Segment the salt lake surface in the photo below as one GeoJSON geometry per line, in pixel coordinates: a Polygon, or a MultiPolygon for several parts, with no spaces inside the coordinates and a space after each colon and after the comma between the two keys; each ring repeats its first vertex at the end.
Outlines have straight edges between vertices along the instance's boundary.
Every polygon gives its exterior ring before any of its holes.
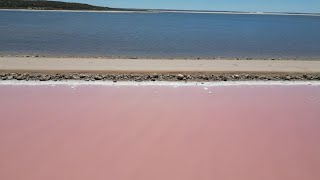
{"type": "Polygon", "coordinates": [[[320,86],[308,85],[274,85],[186,86],[142,85],[138,86],[126,85],[80,85],[76,86],[64,84],[48,85],[25,85],[1,84],[0,89],[0,179],[7,180],[68,180],[72,179],[83,180],[123,180],[127,179],[136,180],[174,180],[178,179],[189,180],[199,179],[204,180],[218,179],[223,180],[255,180],[260,179],[285,180],[320,180],[320,86]]]}

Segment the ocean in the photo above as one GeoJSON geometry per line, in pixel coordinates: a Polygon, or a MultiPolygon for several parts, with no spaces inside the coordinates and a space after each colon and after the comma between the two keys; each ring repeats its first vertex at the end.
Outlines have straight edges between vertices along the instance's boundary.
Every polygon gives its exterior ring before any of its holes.
{"type": "Polygon", "coordinates": [[[54,12],[32,11],[0,11],[0,55],[24,55],[28,54],[78,56],[117,56],[140,57],[192,57],[209,58],[213,57],[270,58],[320,58],[320,17],[314,16],[291,16],[239,14],[209,14],[175,13],[106,13],[84,12],[54,12]]]}

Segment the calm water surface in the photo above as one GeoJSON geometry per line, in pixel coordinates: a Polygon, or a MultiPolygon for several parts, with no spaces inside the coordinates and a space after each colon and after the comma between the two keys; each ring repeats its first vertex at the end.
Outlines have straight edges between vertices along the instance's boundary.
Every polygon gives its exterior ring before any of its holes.
{"type": "Polygon", "coordinates": [[[158,57],[215,57],[219,56],[228,57],[304,57],[311,58],[320,57],[320,17],[296,16],[249,15],[205,14],[154,13],[143,14],[139,13],[81,13],[59,12],[32,12],[10,11],[0,11],[0,54],[37,54],[89,56],[93,55],[112,56],[136,56],[145,57],[149,56],[158,57]]]}
{"type": "Polygon", "coordinates": [[[320,86],[219,86],[206,88],[193,86],[188,87],[150,86],[83,86],[75,87],[58,85],[54,87],[48,86],[7,86],[0,86],[0,180],[68,180],[72,179],[83,180],[128,180],[214,180],[255,180],[259,179],[278,180],[320,180],[320,153],[320,86]]]}

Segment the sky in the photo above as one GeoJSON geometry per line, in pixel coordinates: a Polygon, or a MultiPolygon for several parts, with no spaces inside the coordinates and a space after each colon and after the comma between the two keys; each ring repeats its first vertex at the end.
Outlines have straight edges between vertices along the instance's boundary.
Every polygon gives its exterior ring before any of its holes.
{"type": "Polygon", "coordinates": [[[78,2],[96,5],[102,6],[124,8],[136,8],[159,9],[177,9],[194,10],[198,10],[235,11],[267,12],[297,12],[316,13],[320,13],[320,0],[61,0],[68,2],[78,2]]]}

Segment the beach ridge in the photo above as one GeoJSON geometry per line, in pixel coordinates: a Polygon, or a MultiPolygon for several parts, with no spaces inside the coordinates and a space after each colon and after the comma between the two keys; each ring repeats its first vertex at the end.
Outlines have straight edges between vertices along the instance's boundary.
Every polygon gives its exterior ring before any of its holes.
{"type": "Polygon", "coordinates": [[[228,81],[279,80],[291,81],[295,80],[320,80],[320,61],[276,60],[187,60],[155,59],[151,60],[145,59],[106,59],[84,58],[54,58],[32,57],[28,58],[20,57],[0,57],[0,80],[38,80],[45,81],[52,80],[56,81],[67,80],[75,80],[98,81],[104,80],[119,81],[228,81]]]}

